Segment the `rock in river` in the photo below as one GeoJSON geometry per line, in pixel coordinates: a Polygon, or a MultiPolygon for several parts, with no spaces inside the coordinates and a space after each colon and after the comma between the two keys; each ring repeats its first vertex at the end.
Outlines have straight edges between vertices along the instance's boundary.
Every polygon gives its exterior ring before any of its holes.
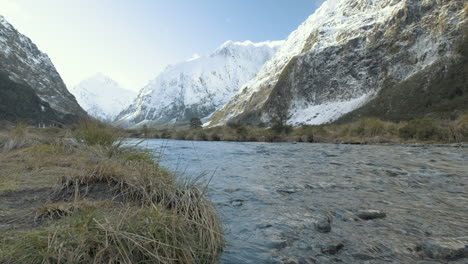
{"type": "Polygon", "coordinates": [[[329,219],[325,217],[315,223],[316,230],[322,233],[327,233],[331,231],[331,224],[329,219]]]}
{"type": "Polygon", "coordinates": [[[358,217],[364,220],[368,220],[382,218],[386,217],[386,213],[382,211],[378,210],[361,210],[363,211],[359,211],[357,214],[358,217]]]}
{"type": "Polygon", "coordinates": [[[444,260],[455,260],[463,258],[468,258],[468,236],[463,238],[445,238],[431,239],[423,242],[421,246],[424,254],[431,258],[435,259],[444,260]]]}
{"type": "Polygon", "coordinates": [[[335,241],[335,242],[328,243],[323,245],[321,245],[321,252],[325,254],[333,255],[338,253],[344,246],[345,245],[341,242],[339,242],[335,241]]]}

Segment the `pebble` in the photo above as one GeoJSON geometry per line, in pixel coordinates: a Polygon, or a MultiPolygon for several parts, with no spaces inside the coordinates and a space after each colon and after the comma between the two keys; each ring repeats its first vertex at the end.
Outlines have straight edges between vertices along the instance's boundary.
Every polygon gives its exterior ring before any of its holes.
{"type": "Polygon", "coordinates": [[[378,210],[362,210],[357,213],[357,216],[361,219],[365,220],[369,220],[381,218],[385,218],[386,217],[386,213],[382,211],[378,210]]]}

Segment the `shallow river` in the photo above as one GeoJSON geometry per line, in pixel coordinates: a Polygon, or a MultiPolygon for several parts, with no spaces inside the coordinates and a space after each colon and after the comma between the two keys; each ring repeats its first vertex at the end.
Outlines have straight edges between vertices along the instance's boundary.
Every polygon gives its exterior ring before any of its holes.
{"type": "Polygon", "coordinates": [[[365,146],[321,144],[203,142],[164,140],[149,140],[143,144],[158,155],[163,166],[178,174],[189,175],[205,175],[205,180],[209,180],[209,198],[216,203],[224,224],[228,246],[222,256],[221,263],[390,263],[444,263],[451,258],[455,259],[454,263],[467,263],[468,259],[460,259],[460,254],[465,254],[463,250],[446,253],[445,247],[458,249],[464,243],[468,245],[468,148],[413,146],[365,146]],[[364,221],[358,216],[362,210],[379,210],[385,213],[384,217],[364,221]]]}

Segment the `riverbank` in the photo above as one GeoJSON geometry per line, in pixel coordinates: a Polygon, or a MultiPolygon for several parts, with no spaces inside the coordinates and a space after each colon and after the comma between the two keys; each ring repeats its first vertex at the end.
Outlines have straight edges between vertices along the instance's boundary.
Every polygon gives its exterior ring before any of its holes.
{"type": "Polygon", "coordinates": [[[223,232],[217,213],[212,204],[205,196],[204,190],[191,181],[181,181],[153,161],[150,155],[125,145],[114,129],[92,122],[78,128],[70,134],[56,129],[56,134],[48,135],[42,130],[36,133],[21,124],[12,130],[0,132],[0,263],[215,263],[224,246],[223,232]],[[74,136],[76,141],[69,140],[58,135],[74,136]]]}
{"type": "Polygon", "coordinates": [[[262,142],[295,142],[328,143],[367,144],[375,144],[379,143],[396,144],[402,143],[411,144],[417,143],[432,144],[448,144],[468,142],[468,113],[453,120],[439,120],[427,118],[397,123],[368,118],[349,123],[294,127],[288,126],[276,126],[269,128],[250,127],[236,124],[231,124],[223,127],[188,129],[152,128],[144,128],[136,130],[127,130],[128,136],[138,138],[151,138],[185,140],[208,141],[262,142]]]}

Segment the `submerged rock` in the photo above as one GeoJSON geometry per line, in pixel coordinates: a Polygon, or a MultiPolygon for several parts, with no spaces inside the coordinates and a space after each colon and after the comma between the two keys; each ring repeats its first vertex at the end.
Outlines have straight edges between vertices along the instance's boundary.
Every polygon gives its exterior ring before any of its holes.
{"type": "Polygon", "coordinates": [[[321,252],[325,254],[333,255],[338,253],[344,246],[343,242],[335,241],[333,242],[327,243],[323,245],[320,246],[321,252]]]}
{"type": "Polygon", "coordinates": [[[235,207],[238,207],[243,205],[243,200],[235,200],[231,202],[231,205],[235,207]]]}
{"type": "Polygon", "coordinates": [[[324,217],[315,223],[316,230],[322,233],[327,233],[331,231],[331,224],[329,219],[324,217]]]}
{"type": "Polygon", "coordinates": [[[386,217],[386,213],[380,210],[362,210],[357,213],[357,216],[361,219],[365,220],[369,220],[381,218],[385,218],[386,217]]]}
{"type": "Polygon", "coordinates": [[[297,192],[300,190],[297,188],[283,188],[275,190],[279,193],[290,194],[292,194],[297,192]]]}
{"type": "Polygon", "coordinates": [[[424,254],[430,258],[442,260],[455,260],[463,258],[468,258],[468,236],[463,238],[446,238],[432,239],[422,242],[421,248],[424,254]]]}
{"type": "Polygon", "coordinates": [[[223,190],[228,193],[232,193],[235,192],[240,191],[240,188],[231,188],[223,190]]]}

